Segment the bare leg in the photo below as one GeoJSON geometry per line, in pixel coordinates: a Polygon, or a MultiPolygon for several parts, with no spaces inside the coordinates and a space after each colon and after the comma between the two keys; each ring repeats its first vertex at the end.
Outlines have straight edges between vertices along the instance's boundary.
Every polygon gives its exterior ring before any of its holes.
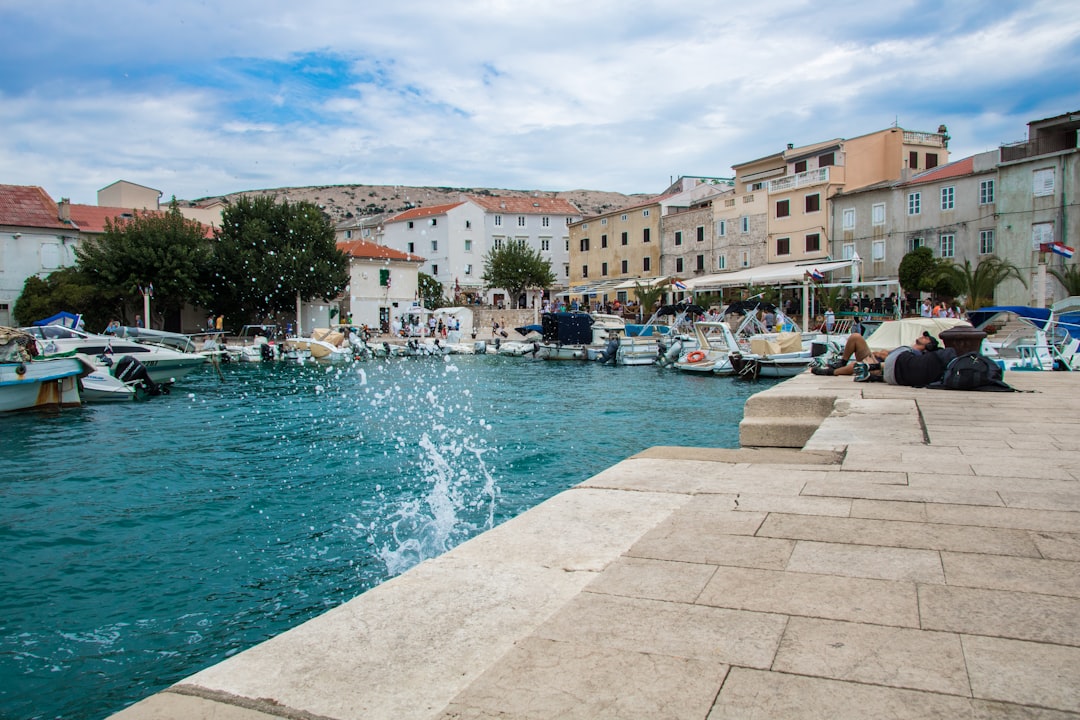
{"type": "Polygon", "coordinates": [[[845,342],[845,346],[840,358],[846,363],[853,358],[857,361],[862,361],[871,354],[871,351],[862,335],[857,333],[852,333],[845,342]]]}

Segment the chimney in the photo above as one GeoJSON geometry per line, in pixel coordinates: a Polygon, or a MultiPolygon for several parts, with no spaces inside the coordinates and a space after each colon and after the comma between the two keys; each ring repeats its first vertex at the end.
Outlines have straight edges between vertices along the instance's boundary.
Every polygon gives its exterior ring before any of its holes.
{"type": "Polygon", "coordinates": [[[794,146],[793,147],[793,143],[787,143],[787,148],[788,150],[792,150],[794,146]]]}
{"type": "Polygon", "coordinates": [[[58,204],[58,210],[59,220],[66,223],[71,223],[70,206],[70,202],[69,198],[62,198],[58,204]]]}

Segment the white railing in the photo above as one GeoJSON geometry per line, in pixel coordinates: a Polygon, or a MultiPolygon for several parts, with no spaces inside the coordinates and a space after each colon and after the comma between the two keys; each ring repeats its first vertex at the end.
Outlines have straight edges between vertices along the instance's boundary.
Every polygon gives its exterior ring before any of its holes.
{"type": "Polygon", "coordinates": [[[825,167],[819,168],[792,175],[788,175],[782,178],[775,180],[769,182],[768,192],[772,193],[788,191],[795,188],[816,185],[829,182],[829,166],[825,167]]]}

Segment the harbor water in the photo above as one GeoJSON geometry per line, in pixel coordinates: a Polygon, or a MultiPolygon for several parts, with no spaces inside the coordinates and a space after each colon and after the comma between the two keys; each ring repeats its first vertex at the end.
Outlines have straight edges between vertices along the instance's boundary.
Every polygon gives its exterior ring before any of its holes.
{"type": "Polygon", "coordinates": [[[177,385],[171,394],[131,404],[89,406],[52,415],[24,414],[0,416],[0,580],[0,718],[102,718],[197,671],[293,627],[527,509],[654,444],[735,448],[745,399],[766,385],[680,374],[653,367],[619,367],[486,356],[381,360],[340,366],[279,364],[207,366],[177,385]]]}

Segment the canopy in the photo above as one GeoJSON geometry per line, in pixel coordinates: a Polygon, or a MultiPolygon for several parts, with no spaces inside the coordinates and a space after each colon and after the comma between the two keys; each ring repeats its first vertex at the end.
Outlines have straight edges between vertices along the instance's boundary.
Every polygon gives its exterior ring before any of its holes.
{"type": "Polygon", "coordinates": [[[646,289],[650,289],[668,282],[670,278],[667,276],[659,276],[661,277],[643,278],[637,278],[626,280],[620,283],[613,288],[615,290],[633,290],[640,286],[646,289]]]}
{"type": "Polygon", "coordinates": [[[595,296],[615,290],[617,286],[622,285],[625,281],[621,279],[611,280],[599,281],[573,287],[568,290],[558,293],[558,296],[595,296]]]}
{"type": "Polygon", "coordinates": [[[917,317],[883,322],[877,329],[866,338],[868,346],[873,350],[892,350],[898,347],[912,345],[917,337],[921,336],[924,332],[928,332],[940,341],[940,333],[958,325],[971,326],[967,321],[951,318],[925,318],[917,317]]]}
{"type": "Polygon", "coordinates": [[[72,329],[80,328],[81,322],[81,315],[77,315],[63,311],[47,318],[33,322],[33,326],[60,325],[72,329]]]}
{"type": "MultiPolygon", "coordinates": [[[[860,261],[857,257],[852,259],[837,261],[801,261],[785,263],[776,263],[725,273],[701,276],[683,281],[687,287],[694,292],[735,286],[779,284],[802,280],[807,273],[824,273],[835,270],[857,266],[860,261]]],[[[858,284],[856,278],[852,284],[858,284]]]]}

